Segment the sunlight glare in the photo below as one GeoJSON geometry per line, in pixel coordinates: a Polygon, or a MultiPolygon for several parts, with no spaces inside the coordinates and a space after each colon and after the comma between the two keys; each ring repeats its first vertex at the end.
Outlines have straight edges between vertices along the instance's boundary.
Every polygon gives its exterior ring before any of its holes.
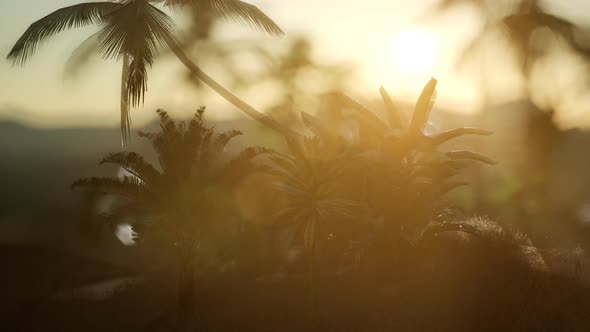
{"type": "Polygon", "coordinates": [[[390,45],[390,52],[392,60],[396,70],[403,74],[410,76],[420,76],[431,73],[436,65],[438,54],[438,44],[436,38],[432,33],[425,29],[417,27],[410,27],[400,30],[393,39],[390,45]]]}

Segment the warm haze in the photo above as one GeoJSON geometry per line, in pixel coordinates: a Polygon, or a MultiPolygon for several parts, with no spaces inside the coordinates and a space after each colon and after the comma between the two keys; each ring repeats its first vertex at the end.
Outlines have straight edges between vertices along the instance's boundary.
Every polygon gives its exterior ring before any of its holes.
{"type": "MultiPolygon", "coordinates": [[[[362,12],[358,11],[355,3],[330,0],[318,1],[306,0],[282,3],[268,0],[259,0],[254,2],[276,19],[287,33],[287,37],[303,33],[308,34],[319,44],[313,55],[323,62],[343,61],[357,65],[361,84],[353,84],[348,91],[366,95],[381,85],[388,87],[397,98],[410,100],[416,97],[422,82],[434,75],[445,84],[439,102],[442,107],[463,111],[474,111],[482,104],[476,69],[457,74],[453,68],[458,56],[458,51],[480,28],[476,13],[466,6],[460,7],[436,19],[420,19],[424,12],[438,1],[433,0],[412,2],[371,0],[363,2],[362,12]],[[336,24],[341,17],[346,17],[347,25],[336,24]]],[[[13,68],[6,62],[0,63],[0,84],[3,90],[0,100],[2,111],[25,110],[25,115],[4,114],[5,117],[14,117],[42,126],[109,125],[116,123],[118,117],[111,110],[117,108],[118,85],[114,83],[117,76],[117,66],[112,63],[93,64],[81,73],[84,77],[77,80],[63,80],[63,65],[75,47],[91,29],[85,28],[57,36],[40,47],[41,56],[35,57],[29,65],[23,68],[13,68]]],[[[208,90],[196,96],[194,89],[170,78],[184,69],[168,56],[163,56],[151,71],[150,89],[146,102],[147,110],[159,107],[186,108],[204,102],[223,105],[222,101],[208,90]],[[174,92],[158,93],[170,86],[174,92]]],[[[7,1],[0,3],[0,52],[5,55],[12,45],[31,22],[60,7],[77,2],[72,0],[48,1],[28,0],[12,3],[7,1]]],[[[222,24],[216,33],[222,40],[251,39],[263,45],[282,43],[256,33],[241,30],[230,24],[222,24]]],[[[576,18],[583,10],[571,10],[577,6],[589,6],[579,1],[568,1],[567,3],[555,2],[556,9],[576,18]]],[[[498,84],[507,99],[516,98],[514,86],[518,86],[518,79],[511,79],[508,88],[504,79],[498,84]]],[[[139,123],[151,118],[150,112],[135,110],[132,117],[139,123]]],[[[228,108],[216,116],[223,118],[234,117],[239,113],[228,108]]],[[[268,101],[260,97],[249,100],[262,108],[268,105],[268,101]]],[[[499,56],[492,60],[509,63],[510,59],[499,56]]],[[[102,61],[97,57],[94,63],[102,61]]],[[[249,97],[246,90],[243,97],[249,97]]]]}
{"type": "Polygon", "coordinates": [[[110,0],[89,2],[27,0],[0,3],[0,215],[0,286],[0,331],[150,331],[155,332],[224,331],[337,332],[423,331],[458,332],[484,331],[590,331],[590,70],[590,14],[590,4],[580,1],[508,0],[351,1],[323,0],[110,0]]]}

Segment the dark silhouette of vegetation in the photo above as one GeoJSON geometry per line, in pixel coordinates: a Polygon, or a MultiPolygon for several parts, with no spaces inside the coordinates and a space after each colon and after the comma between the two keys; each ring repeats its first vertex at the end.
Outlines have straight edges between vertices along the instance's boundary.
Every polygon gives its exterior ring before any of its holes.
{"type": "Polygon", "coordinates": [[[285,147],[276,151],[261,147],[241,148],[228,144],[242,133],[232,130],[219,133],[204,123],[202,108],[186,123],[173,122],[164,111],[158,111],[160,128],[155,132],[140,132],[155,154],[124,152],[109,154],[101,163],[114,164],[126,172],[118,177],[89,178],[76,181],[72,186],[116,198],[103,218],[106,225],[132,224],[137,235],[135,246],[114,248],[126,269],[105,268],[100,278],[118,277],[88,288],[78,284],[56,288],[49,286],[31,288],[44,290],[10,311],[10,323],[20,322],[20,330],[220,330],[341,331],[419,330],[470,331],[479,329],[531,331],[548,330],[586,330],[589,291],[578,254],[537,248],[527,235],[483,218],[467,217],[449,205],[444,193],[469,181],[461,172],[475,162],[494,163],[491,159],[471,151],[445,151],[443,143],[464,135],[488,135],[492,132],[473,128],[459,128],[441,132],[425,132],[435,96],[436,80],[428,82],[411,116],[402,113],[384,88],[380,91],[386,111],[382,117],[346,96],[333,94],[333,109],[324,112],[300,114],[308,132],[285,136],[285,147]],[[237,195],[246,186],[252,202],[261,197],[262,214],[245,214],[237,195]]]}
{"type": "Polygon", "coordinates": [[[267,154],[272,151],[262,147],[248,147],[229,160],[222,160],[228,143],[242,133],[236,130],[232,130],[216,135],[213,129],[204,125],[203,120],[204,108],[200,108],[189,123],[176,123],[170,119],[165,111],[159,110],[161,133],[138,133],[142,137],[147,138],[156,154],[161,169],[155,168],[141,156],[133,152],[121,152],[108,155],[100,162],[117,165],[129,173],[121,178],[90,178],[77,180],[72,184],[72,188],[87,188],[106,194],[115,195],[124,199],[111,209],[107,217],[117,222],[133,217],[130,221],[142,241],[157,241],[165,247],[177,247],[171,254],[180,259],[179,288],[179,305],[177,310],[184,321],[193,309],[195,266],[203,255],[212,253],[209,238],[219,223],[225,223],[229,217],[231,198],[227,189],[253,168],[252,160],[262,154],[267,154]]]}
{"type": "MultiPolygon", "coordinates": [[[[496,320],[489,306],[478,302],[476,310],[484,316],[467,320],[459,311],[436,312],[419,301],[433,301],[437,308],[449,306],[452,301],[464,308],[472,307],[458,299],[472,293],[480,301],[491,296],[498,305],[519,306],[525,301],[548,316],[541,302],[563,303],[561,298],[573,298],[573,292],[589,292],[574,275],[555,275],[541,250],[535,248],[526,235],[483,219],[463,217],[445,204],[445,193],[467,182],[455,178],[473,161],[495,164],[493,160],[472,151],[443,151],[440,144],[464,135],[491,135],[489,131],[472,128],[459,128],[437,133],[424,134],[424,129],[433,105],[437,82],[433,79],[425,86],[410,120],[406,121],[384,89],[380,91],[388,113],[385,121],[357,102],[342,95],[332,96],[348,106],[357,122],[357,134],[347,134],[348,128],[323,123],[322,115],[301,114],[312,135],[285,136],[286,151],[274,151],[264,148],[246,148],[228,162],[222,162],[226,144],[241,133],[233,130],[217,135],[203,124],[202,108],[189,123],[177,124],[160,110],[161,130],[157,133],[139,133],[150,140],[160,164],[160,170],[150,165],[139,155],[128,152],[111,154],[102,161],[118,165],[130,173],[121,179],[82,179],[72,185],[121,196],[106,219],[119,223],[133,223],[138,233],[138,249],[148,250],[150,246],[178,264],[179,295],[170,312],[164,300],[160,316],[149,324],[153,329],[192,328],[216,329],[237,327],[285,329],[341,329],[378,330],[395,326],[421,330],[434,327],[414,315],[420,313],[436,318],[443,330],[470,330],[485,323],[500,329],[509,328],[507,319],[496,320]],[[230,220],[242,217],[233,193],[243,178],[260,171],[276,187],[260,186],[258,190],[271,190],[278,199],[269,225],[242,224],[242,230],[234,234],[230,220]],[[245,229],[265,229],[271,237],[278,237],[280,246],[302,249],[302,254],[286,260],[281,257],[243,265],[243,252],[234,251],[224,258],[216,248],[253,233],[245,229]],[[277,319],[299,304],[307,309],[287,321],[277,319]],[[493,271],[502,271],[503,278],[479,278],[493,271]],[[300,235],[286,242],[280,233],[300,235]],[[231,323],[224,324],[215,317],[223,314],[231,323]],[[256,303],[262,311],[252,311],[247,303],[256,303]],[[262,154],[269,157],[252,164],[253,159],[262,154]],[[240,291],[243,300],[230,295],[240,291]],[[558,286],[565,294],[552,292],[558,286]]],[[[537,327],[583,326],[584,319],[577,308],[569,319],[555,311],[550,321],[537,325],[539,316],[518,320],[519,329],[533,330],[537,327]]],[[[152,265],[144,274],[148,278],[129,289],[141,288],[146,292],[160,283],[152,265]]],[[[257,244],[273,247],[275,241],[257,244]]]]}
{"type": "Polygon", "coordinates": [[[178,10],[190,9],[196,11],[212,11],[220,18],[245,23],[258,28],[272,35],[283,35],[282,30],[269,18],[253,5],[237,0],[170,1],[148,0],[113,1],[84,3],[60,9],[32,24],[16,43],[6,58],[14,64],[21,65],[27,62],[40,44],[48,38],[64,30],[95,24],[100,24],[101,30],[86,40],[74,54],[78,58],[69,63],[74,66],[92,50],[97,49],[104,57],[123,61],[121,87],[121,135],[124,144],[130,137],[130,120],[129,107],[141,105],[147,89],[147,70],[154,62],[159,46],[165,45],[170,48],[182,63],[198,78],[244,112],[268,125],[275,125],[272,121],[224,88],[201,70],[184,52],[175,39],[173,33],[174,26],[170,17],[154,5],[163,2],[165,6],[178,10]]]}
{"type": "MultiPolygon", "coordinates": [[[[434,133],[426,130],[437,95],[434,77],[425,85],[410,116],[406,116],[383,87],[379,92],[384,106],[383,116],[341,93],[328,93],[319,112],[296,112],[297,74],[302,68],[320,67],[312,61],[306,41],[296,41],[272,74],[285,86],[285,98],[277,107],[297,116],[280,121],[257,111],[206,75],[185,53],[186,44],[176,42],[172,20],[157,5],[189,12],[194,20],[204,19],[203,25],[194,23],[193,39],[206,39],[215,20],[224,19],[249,24],[271,34],[283,34],[276,24],[254,6],[237,0],[122,0],[79,4],[61,9],[31,25],[7,56],[15,64],[25,64],[43,40],[63,30],[98,23],[102,28],[75,51],[66,68],[74,73],[92,51],[123,62],[121,92],[121,133],[124,143],[130,138],[129,107],[140,105],[147,90],[147,69],[154,62],[158,47],[166,45],[193,75],[243,111],[282,135],[282,147],[274,150],[260,145],[237,149],[229,144],[243,133],[232,129],[221,133],[206,124],[202,106],[188,122],[174,122],[164,110],[158,110],[159,128],[156,132],[139,131],[139,136],[146,139],[153,155],[126,151],[108,154],[99,164],[117,165],[120,175],[78,179],[70,187],[87,190],[80,218],[94,222],[96,218],[88,213],[98,196],[113,198],[101,219],[109,230],[130,224],[133,244],[118,246],[125,268],[91,262],[105,271],[97,273],[75,259],[81,278],[69,270],[66,277],[40,280],[54,284],[29,285],[32,290],[15,310],[6,311],[15,330],[58,330],[227,331],[243,330],[294,331],[476,331],[586,331],[590,325],[590,285],[579,253],[536,247],[529,234],[481,217],[468,217],[447,199],[448,193],[471,182],[464,172],[480,163],[495,165],[494,159],[470,150],[447,150],[443,145],[465,135],[489,136],[493,132],[467,126],[434,133]],[[264,207],[250,214],[247,204],[264,207]]],[[[534,30],[546,25],[574,44],[575,25],[545,13],[538,1],[521,1],[516,12],[498,20],[508,27],[522,57],[525,75],[535,54],[528,43],[534,30]]],[[[64,255],[48,255],[40,271],[38,258],[24,270],[31,276],[68,265],[64,255]]],[[[529,134],[531,140],[544,137],[551,126],[529,134]]],[[[21,280],[1,279],[6,284],[35,282],[31,277],[21,280]]],[[[545,161],[542,151],[535,151],[540,164],[545,161]]],[[[443,1],[441,9],[461,1],[443,1]]],[[[101,230],[90,226],[85,232],[101,230]]],[[[535,123],[547,124],[546,117],[535,123]]]]}

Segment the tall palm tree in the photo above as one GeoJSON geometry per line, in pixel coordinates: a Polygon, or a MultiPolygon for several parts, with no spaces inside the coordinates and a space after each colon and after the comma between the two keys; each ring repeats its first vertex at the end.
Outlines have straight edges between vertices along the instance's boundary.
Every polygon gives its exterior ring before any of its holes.
{"type": "Polygon", "coordinates": [[[100,25],[100,30],[86,41],[82,51],[87,52],[93,48],[88,46],[98,42],[98,49],[103,57],[122,61],[121,100],[121,132],[123,143],[127,142],[130,137],[130,122],[129,107],[141,105],[147,89],[147,69],[153,64],[159,46],[166,45],[193,74],[237,107],[252,117],[275,129],[279,129],[278,123],[267,117],[234,95],[201,70],[184,52],[173,36],[174,25],[170,17],[155,5],[161,3],[170,8],[182,10],[190,6],[197,10],[204,9],[216,12],[220,18],[245,23],[260,29],[272,35],[283,35],[282,31],[272,20],[253,5],[237,0],[114,0],[108,1],[83,3],[63,8],[54,12],[32,24],[19,39],[9,53],[7,59],[14,65],[22,65],[28,61],[40,44],[48,38],[64,30],[95,24],[100,25]]]}
{"type": "Polygon", "coordinates": [[[159,168],[150,164],[139,154],[132,152],[120,152],[110,154],[102,160],[100,164],[115,164],[130,173],[120,178],[86,178],[77,180],[72,184],[72,188],[85,188],[97,192],[116,196],[120,199],[110,212],[107,218],[113,222],[121,222],[122,218],[126,218],[138,232],[138,240],[146,242],[161,240],[166,247],[175,247],[176,258],[180,259],[179,272],[179,302],[180,310],[192,310],[194,303],[194,283],[195,261],[202,257],[201,252],[208,242],[208,237],[217,224],[229,219],[233,210],[232,205],[231,187],[250,171],[259,168],[252,162],[255,157],[273,152],[261,147],[249,147],[240,151],[237,156],[227,157],[226,146],[232,139],[241,135],[240,131],[232,130],[218,134],[211,128],[204,125],[203,120],[204,108],[201,108],[189,123],[176,123],[169,118],[166,112],[159,110],[161,132],[149,133],[140,132],[139,135],[149,140],[159,162],[159,168]]]}

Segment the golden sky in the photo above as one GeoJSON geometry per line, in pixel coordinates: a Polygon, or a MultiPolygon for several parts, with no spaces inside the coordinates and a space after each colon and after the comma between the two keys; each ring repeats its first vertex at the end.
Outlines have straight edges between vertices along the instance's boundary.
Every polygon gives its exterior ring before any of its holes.
{"type": "MultiPolygon", "coordinates": [[[[465,111],[476,109],[482,103],[476,76],[457,73],[452,69],[458,52],[478,31],[480,24],[474,11],[468,8],[458,8],[433,21],[417,24],[417,18],[437,0],[411,1],[366,0],[361,2],[341,0],[300,0],[294,1],[252,0],[281,26],[288,35],[308,34],[316,43],[315,54],[321,62],[344,61],[358,64],[360,78],[351,89],[352,94],[377,94],[378,87],[384,85],[396,98],[413,100],[430,76],[439,78],[439,106],[465,111]],[[435,40],[436,56],[426,71],[405,72],[400,66],[400,59],[393,54],[408,29],[423,31],[435,40]]],[[[3,112],[20,110],[24,113],[10,115],[37,125],[56,126],[81,125],[116,125],[119,120],[118,107],[120,66],[113,62],[98,62],[84,71],[82,80],[64,81],[63,66],[68,56],[94,29],[85,28],[60,34],[41,47],[35,57],[24,68],[13,68],[5,61],[0,61],[0,118],[3,112]]],[[[150,83],[144,109],[133,110],[133,118],[136,124],[151,118],[153,112],[145,111],[159,108],[191,110],[199,105],[204,104],[225,110],[219,117],[240,116],[239,112],[212,94],[198,95],[179,82],[177,74],[182,73],[182,66],[172,58],[166,57],[159,60],[150,73],[150,83]]],[[[10,48],[29,24],[56,9],[80,2],[76,0],[23,0],[0,2],[0,54],[6,55],[10,48]]],[[[519,96],[518,77],[511,76],[510,59],[494,54],[490,57],[503,69],[489,74],[501,77],[493,88],[508,100],[519,96]]],[[[279,42],[255,32],[245,32],[240,27],[227,23],[219,33],[222,39],[246,38],[257,40],[264,44],[279,42]]],[[[570,14],[580,12],[581,1],[555,1],[556,8],[570,14]]],[[[241,96],[257,107],[264,108],[266,102],[255,93],[247,93],[241,96]]],[[[215,71],[202,68],[215,76],[215,71]]],[[[583,5],[590,13],[590,4],[583,5]]]]}

